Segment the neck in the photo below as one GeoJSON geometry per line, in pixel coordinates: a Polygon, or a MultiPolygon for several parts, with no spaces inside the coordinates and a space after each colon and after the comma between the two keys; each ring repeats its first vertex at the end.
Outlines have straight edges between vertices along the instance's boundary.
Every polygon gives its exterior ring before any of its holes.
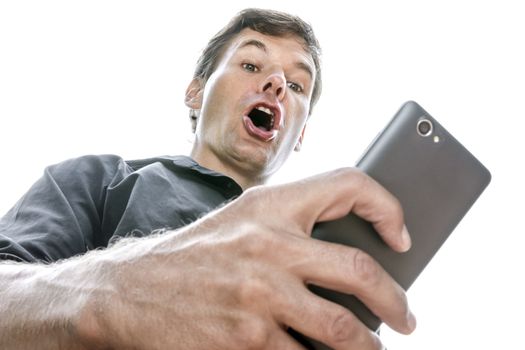
{"type": "Polygon", "coordinates": [[[236,181],[243,190],[259,185],[263,184],[267,181],[268,177],[262,175],[258,172],[247,170],[237,164],[237,160],[227,156],[223,159],[216,155],[210,151],[206,152],[201,149],[194,144],[193,148],[190,155],[199,165],[222,174],[231,178],[236,181]]]}

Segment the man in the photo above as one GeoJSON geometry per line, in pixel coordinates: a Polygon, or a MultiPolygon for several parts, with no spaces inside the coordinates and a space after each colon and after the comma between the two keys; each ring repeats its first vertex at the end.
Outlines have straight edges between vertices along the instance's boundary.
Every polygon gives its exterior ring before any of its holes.
{"type": "Polygon", "coordinates": [[[87,156],[49,167],[44,175],[0,222],[0,254],[6,261],[0,265],[0,345],[1,349],[299,349],[303,348],[286,332],[290,328],[337,349],[381,349],[381,341],[347,310],[309,292],[308,283],[357,295],[366,305],[396,331],[410,334],[416,322],[408,307],[404,292],[370,257],[358,250],[308,238],[315,222],[334,219],[352,211],[373,223],[385,242],[399,252],[411,247],[398,201],[367,176],[353,169],[341,169],[286,185],[260,186],[281,166],[293,149],[300,148],[308,116],[320,93],[320,71],[317,41],[310,27],[298,18],[274,11],[246,9],[211,40],[198,63],[195,75],[186,92],[186,104],[198,115],[191,157],[164,157],[127,163],[116,156],[87,156]]]}

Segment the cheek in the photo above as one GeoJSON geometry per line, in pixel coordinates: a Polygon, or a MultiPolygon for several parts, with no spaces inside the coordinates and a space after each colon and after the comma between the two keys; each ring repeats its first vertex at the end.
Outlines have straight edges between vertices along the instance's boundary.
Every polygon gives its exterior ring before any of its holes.
{"type": "Polygon", "coordinates": [[[239,79],[236,79],[229,74],[227,70],[223,70],[218,74],[213,74],[206,85],[203,98],[203,108],[212,111],[219,111],[225,109],[230,109],[234,107],[237,94],[241,90],[239,86],[239,79]]]}
{"type": "Polygon", "coordinates": [[[287,133],[282,142],[283,149],[287,149],[292,150],[295,146],[299,140],[301,134],[304,128],[306,122],[305,118],[295,118],[288,126],[287,133]]]}
{"type": "Polygon", "coordinates": [[[288,108],[290,119],[286,126],[287,132],[287,141],[284,142],[291,144],[289,146],[294,146],[301,134],[307,121],[308,117],[308,106],[303,103],[293,103],[289,106],[290,110],[288,108]]]}
{"type": "Polygon", "coordinates": [[[221,93],[223,90],[221,87],[222,83],[220,77],[216,77],[212,75],[206,84],[204,91],[203,100],[203,109],[208,109],[214,105],[216,100],[222,98],[221,93]]]}
{"type": "Polygon", "coordinates": [[[292,117],[290,122],[290,126],[295,130],[294,134],[301,132],[307,120],[309,111],[308,104],[304,103],[304,101],[299,101],[301,102],[296,101],[296,102],[290,104],[289,109],[292,117]]]}

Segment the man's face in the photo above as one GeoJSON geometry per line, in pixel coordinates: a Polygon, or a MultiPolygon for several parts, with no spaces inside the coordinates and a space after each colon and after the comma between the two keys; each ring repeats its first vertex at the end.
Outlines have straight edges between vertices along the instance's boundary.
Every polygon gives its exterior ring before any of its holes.
{"type": "Polygon", "coordinates": [[[231,40],[217,63],[217,67],[205,85],[198,103],[193,108],[200,108],[200,115],[196,133],[196,145],[198,150],[207,157],[214,157],[223,163],[264,178],[278,170],[300,140],[309,112],[310,100],[315,79],[315,66],[311,55],[304,50],[302,40],[296,36],[284,37],[268,36],[246,28],[231,40]]]}

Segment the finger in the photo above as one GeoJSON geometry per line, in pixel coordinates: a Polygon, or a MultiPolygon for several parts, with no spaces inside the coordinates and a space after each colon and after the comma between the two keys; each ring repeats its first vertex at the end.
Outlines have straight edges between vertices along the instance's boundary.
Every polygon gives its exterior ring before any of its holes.
{"type": "Polygon", "coordinates": [[[298,281],[295,291],[290,292],[286,294],[287,298],[284,305],[278,311],[279,321],[285,324],[301,334],[318,341],[334,349],[360,349],[365,350],[382,349],[381,343],[376,334],[371,331],[350,312],[343,307],[319,297],[310,292],[298,281]]]}
{"type": "Polygon", "coordinates": [[[360,299],[373,313],[395,330],[402,333],[411,333],[415,327],[415,318],[409,308],[405,292],[393,278],[372,258],[364,252],[358,249],[327,242],[314,240],[299,240],[295,242],[295,251],[288,252],[289,259],[294,262],[290,267],[291,273],[297,276],[308,284],[312,284],[332,290],[354,295],[360,299]]]}
{"type": "Polygon", "coordinates": [[[411,244],[409,234],[404,225],[403,210],[398,200],[383,187],[370,177],[357,169],[345,168],[311,177],[297,182],[274,187],[273,203],[282,207],[280,210],[288,212],[303,232],[310,234],[314,224],[320,221],[334,220],[348,214],[350,211],[372,223],[376,230],[386,243],[394,249],[401,252],[408,250],[411,244]],[[277,201],[275,196],[282,199],[277,201]]]}

